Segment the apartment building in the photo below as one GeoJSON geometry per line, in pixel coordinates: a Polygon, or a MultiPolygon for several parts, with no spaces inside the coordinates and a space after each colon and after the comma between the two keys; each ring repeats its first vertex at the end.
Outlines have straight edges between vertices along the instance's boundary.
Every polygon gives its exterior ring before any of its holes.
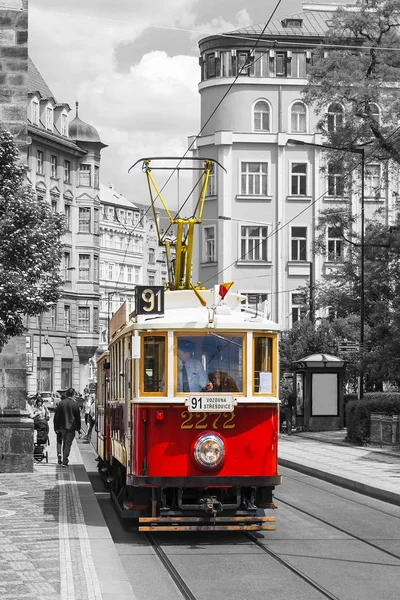
{"type": "MultiPolygon", "coordinates": [[[[201,77],[199,88],[201,99],[201,137],[193,139],[194,155],[215,158],[227,171],[217,168],[210,179],[205,206],[201,236],[196,248],[197,278],[208,286],[223,281],[234,281],[234,290],[245,295],[247,304],[254,307],[267,300],[269,316],[287,330],[306,312],[303,288],[309,286],[311,277],[317,280],[330,268],[339,268],[344,256],[342,240],[333,229],[326,232],[328,253],[314,256],[313,250],[319,214],[328,207],[346,208],[351,201],[354,215],[360,215],[361,203],[359,190],[348,198],[340,182],[340,174],[331,170],[329,164],[323,173],[324,157],[320,147],[294,145],[288,141],[294,139],[313,144],[323,144],[322,136],[316,133],[317,117],[303,101],[302,94],[312,60],[313,48],[323,40],[335,6],[304,3],[302,11],[286,18],[271,21],[264,31],[264,24],[256,25],[225,34],[208,36],[199,42],[201,77]]],[[[379,207],[387,220],[398,199],[398,177],[389,178],[382,164],[369,165],[365,177],[365,219],[370,218],[379,207]]],[[[343,118],[342,108],[335,103],[326,107],[333,124],[343,118]]],[[[360,228],[360,218],[354,227],[360,228]]]]}
{"type": "Polygon", "coordinates": [[[29,59],[28,70],[28,134],[29,138],[27,179],[37,193],[50,203],[53,211],[63,213],[65,217],[66,231],[63,241],[63,260],[60,273],[63,279],[61,299],[45,313],[28,319],[27,349],[28,353],[28,393],[61,389],[71,386],[81,391],[93,377],[91,361],[98,347],[99,335],[99,311],[100,289],[99,275],[100,261],[100,171],[101,152],[106,146],[102,142],[96,129],[81,119],[77,102],[75,118],[69,123],[70,108],[67,104],[58,102],[34,64],[29,59]]]}

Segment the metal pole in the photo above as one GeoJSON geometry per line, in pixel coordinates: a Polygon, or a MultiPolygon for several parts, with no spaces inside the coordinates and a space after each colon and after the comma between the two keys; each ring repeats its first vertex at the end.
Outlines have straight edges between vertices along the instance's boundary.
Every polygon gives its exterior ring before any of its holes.
{"type": "MultiPolygon", "coordinates": [[[[363,352],[364,344],[365,307],[365,256],[364,221],[365,217],[364,206],[364,197],[365,191],[364,187],[365,173],[365,152],[362,148],[360,152],[362,160],[361,163],[361,227],[360,240],[361,244],[360,261],[360,356],[363,352]]],[[[364,392],[364,375],[362,363],[360,363],[359,381],[358,390],[358,398],[362,400],[364,392]]]]}
{"type": "Polygon", "coordinates": [[[38,367],[39,369],[37,385],[37,393],[41,393],[42,389],[42,351],[41,347],[42,343],[42,313],[40,313],[39,316],[39,353],[38,357],[39,359],[39,363],[38,367]]]}
{"type": "Polygon", "coordinates": [[[309,265],[310,269],[310,308],[309,306],[310,314],[310,320],[314,327],[315,323],[315,301],[314,296],[315,292],[314,285],[314,268],[313,261],[310,261],[309,265]]]}

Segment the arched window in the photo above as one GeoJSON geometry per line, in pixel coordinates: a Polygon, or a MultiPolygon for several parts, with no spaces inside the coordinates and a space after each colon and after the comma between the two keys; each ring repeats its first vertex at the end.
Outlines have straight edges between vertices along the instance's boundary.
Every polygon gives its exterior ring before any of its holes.
{"type": "Polygon", "coordinates": [[[306,132],[306,108],[304,104],[300,102],[296,102],[292,105],[291,112],[291,132],[306,132]]]}
{"type": "Polygon", "coordinates": [[[254,107],[254,131],[270,131],[270,108],[267,102],[263,101],[258,101],[254,107]]]}
{"type": "Polygon", "coordinates": [[[343,123],[343,107],[339,104],[335,103],[328,106],[327,117],[327,127],[329,132],[335,132],[342,127],[343,123]]]}

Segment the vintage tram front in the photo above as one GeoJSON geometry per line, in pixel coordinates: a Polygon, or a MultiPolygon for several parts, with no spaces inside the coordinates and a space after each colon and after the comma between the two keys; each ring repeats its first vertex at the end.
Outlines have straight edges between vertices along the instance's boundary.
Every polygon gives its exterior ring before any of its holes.
{"type": "Polygon", "coordinates": [[[112,339],[108,351],[99,359],[97,412],[99,465],[111,486],[113,497],[122,518],[138,519],[140,530],[179,530],[274,529],[274,517],[266,515],[265,509],[274,508],[273,489],[282,480],[278,472],[278,325],[261,315],[248,314],[241,309],[242,295],[228,293],[222,301],[217,285],[213,290],[185,290],[165,291],[161,288],[137,287],[136,315],[126,316],[122,307],[111,322],[112,339]]]}

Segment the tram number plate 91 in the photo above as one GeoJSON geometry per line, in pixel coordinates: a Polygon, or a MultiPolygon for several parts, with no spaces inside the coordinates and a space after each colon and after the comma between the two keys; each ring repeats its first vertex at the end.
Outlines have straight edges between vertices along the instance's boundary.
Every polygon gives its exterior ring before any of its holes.
{"type": "Polygon", "coordinates": [[[234,410],[233,401],[233,396],[210,396],[201,395],[197,396],[189,396],[188,407],[189,412],[231,412],[234,410]]]}

